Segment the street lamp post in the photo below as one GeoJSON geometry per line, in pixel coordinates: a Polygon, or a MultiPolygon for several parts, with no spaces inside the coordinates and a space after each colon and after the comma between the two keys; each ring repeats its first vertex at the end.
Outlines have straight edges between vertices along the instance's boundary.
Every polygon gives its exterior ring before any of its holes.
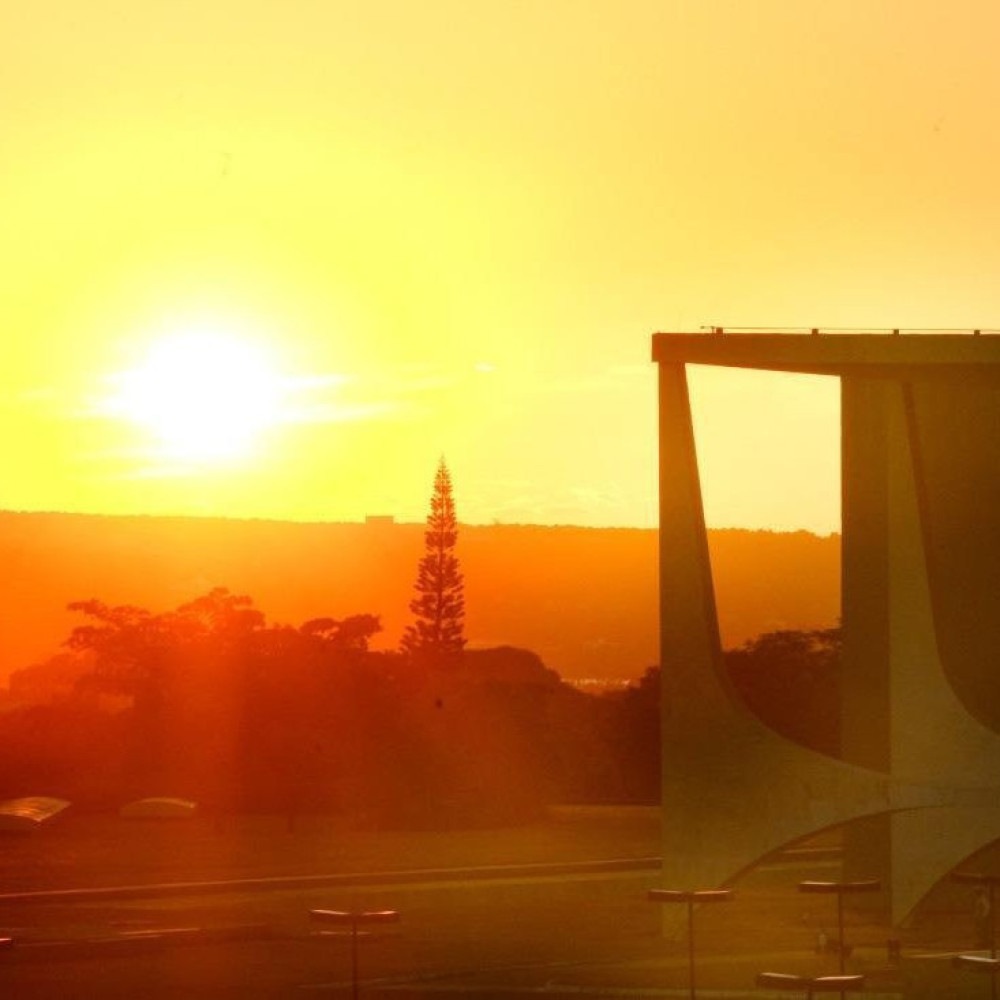
{"type": "Polygon", "coordinates": [[[764,972],[757,975],[757,986],[783,991],[803,991],[807,1000],[812,1000],[814,993],[860,991],[864,986],[864,975],[837,975],[812,977],[782,973],[764,972]]]}
{"type": "Polygon", "coordinates": [[[351,940],[351,975],[353,1000],[357,1000],[359,993],[358,956],[358,942],[359,926],[366,925],[397,923],[400,919],[399,911],[392,910],[366,911],[344,911],[320,909],[311,909],[309,913],[310,919],[317,922],[349,927],[351,940]]]}
{"type": "Polygon", "coordinates": [[[807,880],[799,883],[799,890],[806,893],[827,894],[835,894],[837,899],[837,907],[839,972],[843,975],[845,971],[845,951],[843,909],[843,895],[877,891],[881,888],[881,882],[877,879],[850,881],[829,881],[807,880]]]}
{"type": "Polygon", "coordinates": [[[678,890],[655,889],[648,892],[647,897],[649,901],[666,904],[686,904],[687,912],[688,957],[689,977],[689,995],[691,1000],[695,1000],[696,994],[695,965],[694,910],[695,903],[712,903],[730,901],[734,891],[727,889],[678,890]]]}

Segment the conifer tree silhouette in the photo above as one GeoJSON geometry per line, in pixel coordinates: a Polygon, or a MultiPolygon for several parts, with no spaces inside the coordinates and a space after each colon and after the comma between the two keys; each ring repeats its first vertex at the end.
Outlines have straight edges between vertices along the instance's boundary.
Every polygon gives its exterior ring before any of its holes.
{"type": "Polygon", "coordinates": [[[458,530],[450,475],[443,457],[437,468],[425,534],[425,553],[419,563],[415,587],[416,595],[409,606],[416,620],[407,627],[401,641],[401,650],[405,653],[441,657],[457,656],[464,648],[464,586],[458,560],[454,553],[458,530]]]}

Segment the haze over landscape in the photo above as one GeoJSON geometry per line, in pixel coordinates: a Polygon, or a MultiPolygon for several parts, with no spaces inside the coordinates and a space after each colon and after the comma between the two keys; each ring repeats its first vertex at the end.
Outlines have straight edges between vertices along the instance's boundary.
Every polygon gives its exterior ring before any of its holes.
{"type": "MultiPolygon", "coordinates": [[[[65,609],[69,601],[95,599],[164,611],[219,586],[250,596],[271,621],[296,623],[323,615],[378,614],[385,630],[372,641],[375,648],[394,648],[409,617],[414,567],[422,546],[422,524],[304,524],[231,520],[103,517],[44,514],[1,514],[0,561],[10,569],[0,580],[4,642],[0,654],[0,677],[56,654],[80,616],[65,609]]],[[[462,525],[457,548],[466,582],[466,632],[472,646],[511,645],[531,649],[566,679],[634,680],[657,661],[657,538],[654,530],[462,525]]],[[[710,535],[724,646],[736,646],[762,632],[783,628],[811,628],[832,626],[839,613],[839,537],[721,530],[710,535]]]]}

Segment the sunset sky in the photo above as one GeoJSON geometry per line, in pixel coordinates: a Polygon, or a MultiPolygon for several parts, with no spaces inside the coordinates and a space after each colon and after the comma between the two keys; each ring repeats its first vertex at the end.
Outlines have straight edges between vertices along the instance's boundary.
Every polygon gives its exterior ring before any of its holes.
{"type": "MultiPolygon", "coordinates": [[[[731,326],[1000,327],[1000,6],[993,0],[776,0],[296,1],[172,0],[0,0],[0,508],[353,520],[375,513],[422,518],[439,455],[448,458],[462,520],[653,526],[655,522],[655,370],[648,358],[652,331],[731,326]]],[[[709,522],[715,526],[838,529],[837,386],[817,378],[695,370],[692,379],[709,522]]]]}

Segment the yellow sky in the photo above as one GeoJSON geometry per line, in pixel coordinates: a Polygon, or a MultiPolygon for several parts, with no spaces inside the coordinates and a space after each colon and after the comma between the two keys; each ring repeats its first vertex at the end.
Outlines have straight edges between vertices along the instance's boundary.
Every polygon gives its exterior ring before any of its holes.
{"type": "MultiPolygon", "coordinates": [[[[0,506],[7,508],[345,519],[377,513],[422,517],[438,455],[448,456],[462,519],[648,525],[655,520],[655,372],[648,360],[650,332],[707,325],[1000,326],[1000,62],[1000,6],[990,0],[778,0],[415,2],[172,0],[0,0],[0,506]],[[220,328],[267,350],[295,415],[265,432],[251,456],[215,464],[164,463],[151,451],[147,431],[104,405],[122,372],[135,369],[162,338],[195,327],[220,328]]],[[[837,529],[837,389],[823,380],[724,372],[692,373],[709,521],[716,525],[837,529]]]]}

